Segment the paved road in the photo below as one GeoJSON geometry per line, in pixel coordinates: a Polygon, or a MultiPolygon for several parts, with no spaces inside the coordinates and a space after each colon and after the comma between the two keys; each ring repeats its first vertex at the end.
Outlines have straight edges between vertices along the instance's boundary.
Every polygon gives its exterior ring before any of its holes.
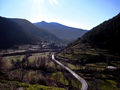
{"type": "Polygon", "coordinates": [[[81,82],[82,86],[81,90],[87,90],[88,89],[88,85],[86,81],[81,77],[69,68],[61,63],[55,59],[54,54],[52,54],[52,60],[54,61],[62,67],[64,68],[72,74],[75,78],[81,82]]]}

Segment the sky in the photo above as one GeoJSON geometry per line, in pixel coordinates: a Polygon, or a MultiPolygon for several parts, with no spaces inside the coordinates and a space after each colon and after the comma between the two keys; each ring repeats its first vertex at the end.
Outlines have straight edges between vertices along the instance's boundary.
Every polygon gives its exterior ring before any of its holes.
{"type": "Polygon", "coordinates": [[[32,23],[44,21],[49,22],[57,22],[68,26],[80,28],[89,30],[98,25],[104,21],[109,19],[120,13],[120,0],[0,0],[0,16],[11,18],[19,18],[26,19],[32,22],[32,23]]]}

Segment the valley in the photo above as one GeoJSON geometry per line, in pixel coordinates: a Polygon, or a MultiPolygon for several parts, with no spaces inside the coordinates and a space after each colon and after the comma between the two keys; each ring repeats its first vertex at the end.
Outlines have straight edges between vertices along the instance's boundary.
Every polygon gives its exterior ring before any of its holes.
{"type": "Polygon", "coordinates": [[[119,14],[108,20],[107,20],[88,31],[89,30],[80,29],[71,27],[55,22],[51,22],[49,23],[44,21],[35,23],[31,23],[31,22],[25,19],[0,17],[0,90],[120,90],[120,46],[119,42],[120,38],[120,14],[119,14]]]}
{"type": "MultiPolygon", "coordinates": [[[[78,90],[82,88],[82,84],[71,74],[67,70],[56,63],[57,62],[52,61],[52,54],[57,52],[67,45],[68,41],[66,42],[58,37],[54,34],[47,31],[47,30],[36,27],[35,25],[28,21],[24,19],[20,19],[14,18],[16,19],[10,18],[0,17],[0,90],[71,90],[78,90]],[[9,25],[8,26],[8,27],[5,26],[9,25]]],[[[64,26],[64,28],[68,28],[68,27],[64,26]]],[[[80,31],[81,35],[83,34],[80,31]]],[[[72,28],[69,27],[70,30],[72,28]]],[[[65,32],[65,31],[66,30],[62,31],[65,32]]],[[[71,31],[74,32],[73,30],[71,31]]]]}
{"type": "MultiPolygon", "coordinates": [[[[81,83],[78,81],[76,81],[76,78],[68,78],[73,76],[67,71],[59,65],[52,61],[51,55],[56,51],[59,49],[59,48],[55,50],[50,49],[42,48],[42,50],[36,46],[36,49],[38,50],[33,50],[31,51],[27,49],[24,49],[28,46],[21,46],[25,48],[23,49],[24,48],[17,50],[5,50],[1,51],[0,58],[0,89],[3,90],[20,90],[18,89],[27,90],[42,90],[40,89],[47,90],[61,90],[74,89],[72,90],[80,89],[81,87],[81,83]]],[[[30,46],[32,47],[34,46],[30,46]]],[[[31,49],[33,48],[29,48],[31,49]]]]}

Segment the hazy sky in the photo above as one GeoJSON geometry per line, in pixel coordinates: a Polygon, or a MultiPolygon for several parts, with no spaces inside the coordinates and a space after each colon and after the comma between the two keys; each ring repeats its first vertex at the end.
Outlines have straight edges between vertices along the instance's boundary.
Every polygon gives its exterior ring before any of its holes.
{"type": "Polygon", "coordinates": [[[86,29],[90,29],[101,23],[106,20],[113,17],[113,16],[117,15],[120,11],[120,0],[0,0],[0,16],[2,16],[12,18],[24,18],[32,22],[38,22],[42,21],[53,22],[58,22],[69,26],[81,28],[86,29]]]}

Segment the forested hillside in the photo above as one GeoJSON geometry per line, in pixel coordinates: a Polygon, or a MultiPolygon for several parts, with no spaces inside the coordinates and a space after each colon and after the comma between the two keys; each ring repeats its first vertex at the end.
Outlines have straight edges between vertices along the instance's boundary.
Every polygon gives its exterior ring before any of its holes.
{"type": "Polygon", "coordinates": [[[118,15],[107,21],[106,21],[94,28],[83,36],[74,42],[68,45],[69,46],[65,48],[59,52],[56,56],[57,60],[59,60],[78,73],[86,80],[88,81],[89,87],[90,90],[119,90],[120,88],[120,66],[120,46],[119,42],[120,38],[120,14],[118,14],[118,15]]]}

